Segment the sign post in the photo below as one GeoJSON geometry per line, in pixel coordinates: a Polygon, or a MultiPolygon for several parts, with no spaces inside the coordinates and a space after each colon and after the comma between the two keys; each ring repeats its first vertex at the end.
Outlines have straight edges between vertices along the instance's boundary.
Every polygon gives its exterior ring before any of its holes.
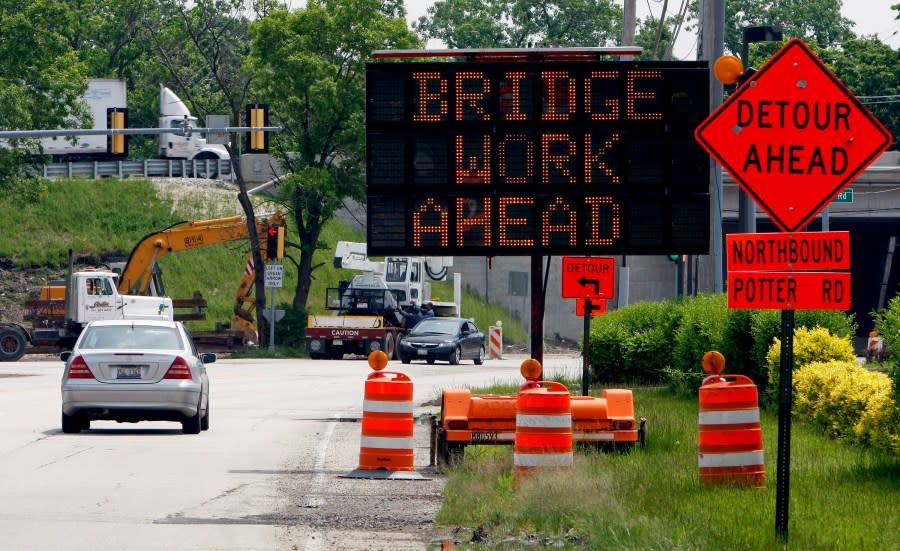
{"type": "Polygon", "coordinates": [[[271,293],[271,312],[269,318],[270,325],[269,334],[269,351],[274,353],[274,331],[276,319],[276,293],[275,289],[283,287],[283,282],[284,266],[280,264],[269,263],[265,265],[265,273],[264,286],[268,289],[272,289],[271,293]]]}
{"type": "MultiPolygon", "coordinates": [[[[892,143],[891,135],[800,39],[792,39],[694,131],[697,141],[725,168],[783,232],[799,232],[892,143]]],[[[789,251],[792,243],[796,254],[802,254],[804,242],[809,252],[813,242],[797,235],[787,235],[788,242],[766,241],[761,234],[744,234],[756,242],[763,254],[746,264],[766,266],[765,270],[782,269],[787,271],[729,271],[729,308],[774,308],[782,310],[782,341],[779,390],[779,424],[775,526],[777,538],[786,542],[788,537],[790,458],[790,438],[794,309],[849,309],[849,273],[825,273],[794,271],[816,269],[849,269],[849,238],[843,248],[847,258],[838,259],[838,249],[830,249],[830,255],[811,256],[798,264],[786,260],[779,251],[789,251]]],[[[743,263],[743,255],[754,248],[741,248],[736,239],[729,239],[729,267],[743,263]]],[[[817,238],[821,254],[830,237],[817,238]]],[[[836,246],[846,242],[837,237],[836,246]]]]}
{"type": "Polygon", "coordinates": [[[594,310],[593,301],[602,302],[606,299],[613,298],[615,287],[615,259],[608,257],[562,257],[562,298],[575,298],[584,301],[583,346],[583,370],[582,395],[587,396],[589,392],[590,322],[594,310]]]}

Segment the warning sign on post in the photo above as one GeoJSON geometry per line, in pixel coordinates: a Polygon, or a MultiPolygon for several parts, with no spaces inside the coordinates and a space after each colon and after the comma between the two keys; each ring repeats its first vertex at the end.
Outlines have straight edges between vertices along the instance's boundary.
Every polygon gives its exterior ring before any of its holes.
{"type": "Polygon", "coordinates": [[[843,231],[831,232],[771,233],[727,234],[726,239],[727,266],[729,271],[846,270],[850,270],[850,245],[849,232],[843,231]]]}
{"type": "Polygon", "coordinates": [[[695,133],[696,139],[723,167],[784,232],[793,232],[802,228],[825,207],[892,143],[891,135],[800,39],[793,39],[777,52],[757,73],[699,126],[695,133]]]}
{"type": "Polygon", "coordinates": [[[608,257],[562,257],[562,298],[612,299],[614,295],[615,275],[615,259],[608,257]]]}
{"type": "Polygon", "coordinates": [[[784,310],[817,309],[846,310],[850,308],[850,272],[728,272],[728,308],[739,309],[775,309],[784,310]]]}

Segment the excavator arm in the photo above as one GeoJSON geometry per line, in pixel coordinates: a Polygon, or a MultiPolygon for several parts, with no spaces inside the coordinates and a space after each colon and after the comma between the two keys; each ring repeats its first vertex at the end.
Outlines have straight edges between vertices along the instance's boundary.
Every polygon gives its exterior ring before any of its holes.
{"type": "MultiPolygon", "coordinates": [[[[160,257],[170,253],[250,238],[246,221],[241,215],[219,219],[181,222],[146,236],[134,248],[119,280],[118,287],[122,294],[147,294],[155,267],[160,257]]],[[[231,331],[241,334],[245,342],[258,342],[258,332],[254,317],[255,302],[253,296],[255,273],[252,252],[245,266],[237,292],[231,331]]],[[[273,214],[260,214],[255,217],[257,236],[261,244],[265,244],[268,228],[275,224],[282,226],[285,222],[283,215],[280,211],[273,214]]],[[[266,259],[267,249],[262,245],[261,256],[266,259]]]]}
{"type": "MultiPolygon", "coordinates": [[[[119,292],[123,294],[143,295],[147,293],[154,269],[160,257],[169,253],[198,248],[249,238],[249,233],[246,220],[242,215],[217,219],[180,222],[162,230],[149,234],[136,244],[122,273],[118,285],[119,292]]],[[[263,214],[256,216],[256,225],[257,235],[261,242],[265,242],[266,230],[273,224],[283,225],[284,221],[281,211],[273,214],[263,214]]],[[[265,256],[265,247],[261,252],[265,256]]]]}

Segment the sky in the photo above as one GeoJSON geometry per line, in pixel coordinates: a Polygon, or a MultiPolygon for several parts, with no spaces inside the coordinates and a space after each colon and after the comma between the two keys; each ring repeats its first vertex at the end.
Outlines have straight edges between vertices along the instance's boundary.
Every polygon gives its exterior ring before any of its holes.
{"type": "MultiPolygon", "coordinates": [[[[842,14],[856,23],[852,30],[858,35],[877,35],[881,40],[895,49],[900,48],[900,21],[893,19],[897,12],[891,11],[890,6],[899,0],[843,0],[842,14]]],[[[696,55],[695,49],[696,36],[684,34],[683,30],[674,54],[684,60],[694,59],[696,55]]],[[[415,21],[425,14],[427,7],[433,4],[434,0],[405,0],[408,21],[415,21]]],[[[636,0],[637,17],[643,18],[650,14],[659,15],[663,3],[662,0],[636,0]]],[[[428,48],[442,48],[440,43],[429,43],[428,48]]],[[[669,12],[671,13],[677,2],[669,1],[669,12]]],[[[622,5],[622,0],[616,0],[617,4],[622,5]]]]}

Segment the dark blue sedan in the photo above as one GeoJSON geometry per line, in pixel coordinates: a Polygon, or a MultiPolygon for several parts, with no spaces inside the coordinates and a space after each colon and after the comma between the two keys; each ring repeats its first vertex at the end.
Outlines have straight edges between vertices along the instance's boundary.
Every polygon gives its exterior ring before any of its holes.
{"type": "Polygon", "coordinates": [[[398,354],[402,363],[407,364],[414,360],[424,360],[431,365],[437,360],[447,361],[454,366],[464,359],[472,359],[476,365],[482,365],[485,357],[485,345],[484,334],[480,332],[473,321],[460,318],[436,317],[423,319],[400,341],[398,354]]]}

